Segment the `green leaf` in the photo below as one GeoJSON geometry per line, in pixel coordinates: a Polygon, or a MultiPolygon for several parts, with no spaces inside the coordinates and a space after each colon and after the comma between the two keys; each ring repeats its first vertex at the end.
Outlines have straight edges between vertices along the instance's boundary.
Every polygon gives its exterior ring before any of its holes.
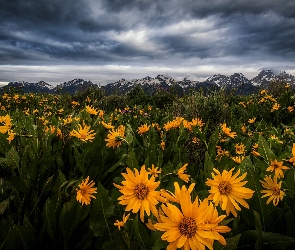
{"type": "Polygon", "coordinates": [[[85,162],[83,158],[83,155],[79,153],[76,147],[74,147],[74,154],[76,162],[77,165],[79,169],[82,173],[84,176],[85,174],[85,166],[84,162],[85,162]]]}
{"type": "Polygon", "coordinates": [[[264,249],[273,250],[284,250],[293,243],[295,242],[295,238],[288,237],[284,235],[278,233],[266,232],[262,232],[262,241],[263,247],[264,249]]]}
{"type": "Polygon", "coordinates": [[[216,147],[219,141],[219,128],[214,131],[214,132],[210,137],[208,143],[208,153],[211,158],[212,161],[214,161],[216,156],[216,147]]]}
{"type": "Polygon", "coordinates": [[[109,168],[108,172],[112,172],[116,170],[118,168],[116,167],[123,166],[126,164],[127,154],[123,154],[119,161],[114,165],[110,168],[109,168]]]}
{"type": "Polygon", "coordinates": [[[150,233],[152,234],[151,240],[153,245],[152,249],[155,250],[167,249],[166,248],[169,243],[168,242],[161,239],[161,234],[162,236],[163,232],[157,230],[150,233]]]}
{"type": "Polygon", "coordinates": [[[142,222],[138,220],[138,213],[137,213],[135,218],[133,222],[133,224],[135,236],[139,242],[143,249],[151,249],[151,239],[145,227],[142,223],[142,222]]]}
{"type": "Polygon", "coordinates": [[[54,240],[56,240],[58,231],[57,229],[58,221],[58,217],[61,212],[62,200],[61,192],[62,184],[66,181],[65,177],[61,171],[58,171],[58,175],[53,186],[51,190],[52,191],[52,195],[47,199],[43,208],[42,214],[44,223],[46,226],[47,231],[50,237],[54,240]]]}
{"type": "Polygon", "coordinates": [[[130,124],[127,124],[126,136],[125,139],[130,146],[133,141],[133,132],[131,127],[130,124]]]}
{"type": "Polygon", "coordinates": [[[208,178],[212,177],[211,176],[211,174],[213,171],[214,166],[208,153],[208,150],[205,154],[204,170],[205,174],[206,174],[205,179],[208,178]]]}
{"type": "Polygon", "coordinates": [[[270,149],[268,143],[261,134],[260,136],[259,134],[258,143],[258,153],[265,159],[267,163],[270,163],[271,160],[276,158],[276,157],[272,151],[270,149]]]}
{"type": "Polygon", "coordinates": [[[8,166],[10,166],[12,170],[13,170],[18,167],[19,167],[19,164],[20,158],[17,151],[16,151],[14,147],[12,147],[9,151],[5,153],[5,158],[0,158],[0,163],[4,163],[8,166]]]}
{"type": "Polygon", "coordinates": [[[15,225],[11,227],[10,226],[6,240],[4,244],[3,249],[21,249],[28,250],[33,249],[36,245],[36,241],[34,235],[34,231],[30,228],[32,227],[24,226],[19,226],[15,225]]]}
{"type": "Polygon", "coordinates": [[[68,243],[75,230],[86,217],[89,213],[90,209],[90,205],[86,205],[82,206],[73,196],[69,202],[64,204],[61,211],[59,221],[59,226],[63,236],[65,245],[68,245],[68,243]]]}
{"type": "Polygon", "coordinates": [[[109,241],[111,242],[106,242],[103,244],[103,248],[104,250],[115,249],[120,249],[119,242],[115,241],[109,241]]]}
{"type": "MultiPolygon", "coordinates": [[[[286,250],[289,246],[295,242],[295,238],[288,237],[284,235],[278,233],[266,232],[262,232],[262,249],[271,250],[286,250]]],[[[253,249],[255,248],[255,244],[258,238],[257,231],[253,230],[243,231],[239,246],[242,249],[253,249]]]]}
{"type": "Polygon", "coordinates": [[[88,220],[80,226],[78,231],[77,229],[73,236],[73,239],[75,240],[70,241],[69,248],[70,249],[82,249],[86,250],[87,249],[91,249],[90,247],[93,242],[94,238],[93,232],[92,231],[89,227],[89,225],[88,220]]]}
{"type": "Polygon", "coordinates": [[[99,183],[97,187],[97,191],[96,198],[92,203],[92,209],[90,213],[90,219],[89,221],[90,227],[96,237],[101,236],[105,236],[105,239],[113,241],[110,226],[110,224],[113,224],[114,222],[110,217],[114,214],[114,210],[115,206],[112,201],[106,189],[99,183]]]}
{"type": "Polygon", "coordinates": [[[214,242],[214,250],[233,250],[237,249],[238,245],[241,235],[242,234],[237,234],[239,235],[236,235],[230,238],[226,238],[226,243],[228,243],[224,246],[217,241],[214,242]]]}
{"type": "Polygon", "coordinates": [[[291,237],[295,237],[295,219],[294,210],[293,213],[290,209],[286,212],[285,217],[287,225],[286,231],[286,235],[291,237]]]}
{"type": "Polygon", "coordinates": [[[240,165],[239,168],[240,168],[242,173],[247,173],[247,179],[245,179],[249,182],[245,186],[255,191],[252,198],[246,201],[249,203],[250,208],[258,212],[262,221],[262,228],[265,228],[272,223],[272,220],[271,220],[269,215],[274,211],[275,211],[275,207],[271,205],[266,205],[266,200],[261,198],[262,194],[259,192],[262,190],[262,186],[260,182],[259,174],[255,169],[251,161],[250,156],[247,156],[240,165]]]}
{"type": "Polygon", "coordinates": [[[286,171],[285,180],[287,185],[287,189],[289,189],[293,191],[294,194],[295,192],[295,171],[292,167],[292,169],[288,169],[290,170],[286,171]]]}
{"type": "Polygon", "coordinates": [[[262,230],[260,218],[259,214],[254,210],[253,209],[255,220],[255,227],[258,237],[255,248],[257,250],[261,250],[262,248],[262,230]]]}
{"type": "Polygon", "coordinates": [[[29,193],[29,190],[24,182],[21,178],[20,176],[11,176],[11,177],[8,182],[9,182],[10,185],[14,187],[14,189],[20,192],[25,193],[29,193]]]}
{"type": "Polygon", "coordinates": [[[3,201],[0,203],[0,215],[4,214],[5,211],[9,203],[9,199],[7,199],[3,201]]]}
{"type": "Polygon", "coordinates": [[[127,158],[126,163],[127,165],[132,171],[134,168],[139,169],[139,167],[137,159],[135,155],[135,154],[134,150],[130,150],[129,149],[127,158]]]}

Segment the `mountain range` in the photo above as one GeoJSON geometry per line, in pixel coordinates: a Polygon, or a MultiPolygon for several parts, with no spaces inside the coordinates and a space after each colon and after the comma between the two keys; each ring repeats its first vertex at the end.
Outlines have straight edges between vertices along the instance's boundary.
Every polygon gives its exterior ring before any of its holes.
{"type": "Polygon", "coordinates": [[[156,91],[161,90],[165,91],[173,86],[178,94],[183,94],[188,93],[190,89],[215,89],[226,88],[227,90],[231,90],[235,89],[235,94],[246,95],[254,93],[261,88],[267,88],[270,82],[281,80],[295,86],[294,82],[295,78],[294,76],[289,74],[284,71],[276,75],[272,70],[262,70],[258,75],[251,79],[246,78],[242,73],[235,73],[229,76],[218,74],[216,74],[208,78],[204,81],[196,81],[185,78],[182,80],[176,80],[168,76],[160,75],[153,78],[149,76],[141,79],[134,79],[130,81],[125,79],[121,79],[113,83],[110,83],[104,86],[80,79],[76,79],[53,86],[43,81],[32,83],[22,81],[16,82],[11,82],[0,88],[1,92],[6,91],[12,87],[16,90],[20,90],[25,93],[33,92],[34,93],[66,93],[73,94],[79,91],[84,91],[90,87],[95,88],[103,88],[107,95],[114,94],[124,94],[128,92],[136,86],[140,86],[146,94],[154,94],[156,91]]]}

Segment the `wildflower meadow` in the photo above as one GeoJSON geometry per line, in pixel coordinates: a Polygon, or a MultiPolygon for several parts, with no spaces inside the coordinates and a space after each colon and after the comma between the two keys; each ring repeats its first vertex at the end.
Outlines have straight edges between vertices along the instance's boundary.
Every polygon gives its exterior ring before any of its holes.
{"type": "Polygon", "coordinates": [[[218,250],[251,249],[295,249],[295,91],[288,84],[280,83],[280,91],[262,89],[254,95],[240,96],[224,91],[192,92],[184,96],[177,96],[170,92],[157,94],[153,96],[105,96],[90,92],[84,95],[18,93],[12,90],[0,95],[0,249],[154,249],[214,249],[218,250]]]}

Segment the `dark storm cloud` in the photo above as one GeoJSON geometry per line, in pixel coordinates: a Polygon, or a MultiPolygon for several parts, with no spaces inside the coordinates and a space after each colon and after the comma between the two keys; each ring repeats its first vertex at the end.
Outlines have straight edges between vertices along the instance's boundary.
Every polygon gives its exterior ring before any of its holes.
{"type": "Polygon", "coordinates": [[[276,60],[277,64],[294,65],[295,47],[295,0],[289,0],[192,0],[54,0],[0,0],[0,65],[7,65],[104,65],[108,64],[125,65],[158,65],[172,68],[178,65],[195,65],[201,63],[219,65],[228,64],[232,66],[239,64],[248,65],[253,61],[270,62],[276,60]]]}

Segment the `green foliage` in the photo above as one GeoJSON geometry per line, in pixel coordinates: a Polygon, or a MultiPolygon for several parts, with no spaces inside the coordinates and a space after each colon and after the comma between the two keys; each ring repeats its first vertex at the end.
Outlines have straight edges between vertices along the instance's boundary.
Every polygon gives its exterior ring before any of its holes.
{"type": "MultiPolygon", "coordinates": [[[[37,247],[51,249],[150,249],[159,250],[167,247],[168,242],[162,239],[163,232],[150,230],[145,223],[150,219],[155,224],[157,220],[154,215],[145,215],[143,223],[131,210],[126,211],[126,206],[119,204],[118,199],[121,195],[116,185],[121,185],[127,167],[133,171],[140,170],[143,165],[147,168],[157,167],[161,171],[156,179],[159,183],[157,190],[163,189],[174,192],[174,183],[178,182],[181,186],[196,183],[191,195],[202,200],[208,197],[209,189],[205,182],[212,177],[213,169],[228,171],[233,168],[247,174],[245,186],[255,191],[252,198],[246,200],[249,208],[242,207],[237,216],[229,215],[222,223],[231,227],[232,231],[223,235],[228,245],[223,246],[218,241],[214,241],[214,249],[293,249],[295,245],[295,177],[294,164],[290,159],[294,158],[293,144],[295,140],[294,111],[295,96],[284,84],[265,93],[260,93],[250,96],[236,96],[223,90],[217,91],[209,91],[205,94],[201,91],[178,97],[175,89],[158,91],[152,95],[145,94],[138,86],[123,96],[115,95],[107,96],[99,89],[90,89],[71,95],[34,95],[11,92],[0,97],[0,211],[0,249],[33,249],[37,247]],[[268,197],[262,198],[264,188],[261,182],[267,174],[273,177],[274,173],[266,170],[275,159],[281,162],[290,169],[283,170],[282,187],[283,197],[275,207],[272,202],[267,204],[268,197]],[[77,191],[83,180],[88,176],[95,184],[96,192],[88,205],[82,205],[77,200],[77,191]],[[114,141],[122,143],[114,147],[106,147],[106,139],[120,127],[124,126],[125,130],[123,138],[115,136],[114,141]],[[179,178],[178,170],[187,163],[186,173],[190,176],[188,184],[179,178]],[[86,124],[96,134],[90,141],[78,125],[84,128],[86,124]],[[122,221],[123,215],[131,214],[120,230],[113,224],[117,221],[122,221]],[[105,111],[99,114],[90,114],[85,110],[85,105],[105,111]],[[229,130],[237,135],[229,137],[219,124],[225,124],[229,130]],[[195,118],[201,119],[204,125],[190,125],[195,118]],[[244,145],[244,152],[237,152],[237,145],[244,145]],[[281,104],[278,110],[272,110],[274,103],[281,104]],[[140,132],[141,125],[146,125],[149,130],[140,132]],[[113,129],[106,128],[103,122],[112,125],[113,129]],[[16,133],[9,142],[9,132],[16,133]],[[73,131],[79,131],[81,137],[73,135],[73,131]],[[11,119],[11,125],[5,118],[7,114],[11,119]],[[80,103],[73,105],[73,101],[80,103]],[[248,120],[255,118],[253,122],[248,120]]],[[[218,214],[226,214],[218,207],[218,214]]]]}

